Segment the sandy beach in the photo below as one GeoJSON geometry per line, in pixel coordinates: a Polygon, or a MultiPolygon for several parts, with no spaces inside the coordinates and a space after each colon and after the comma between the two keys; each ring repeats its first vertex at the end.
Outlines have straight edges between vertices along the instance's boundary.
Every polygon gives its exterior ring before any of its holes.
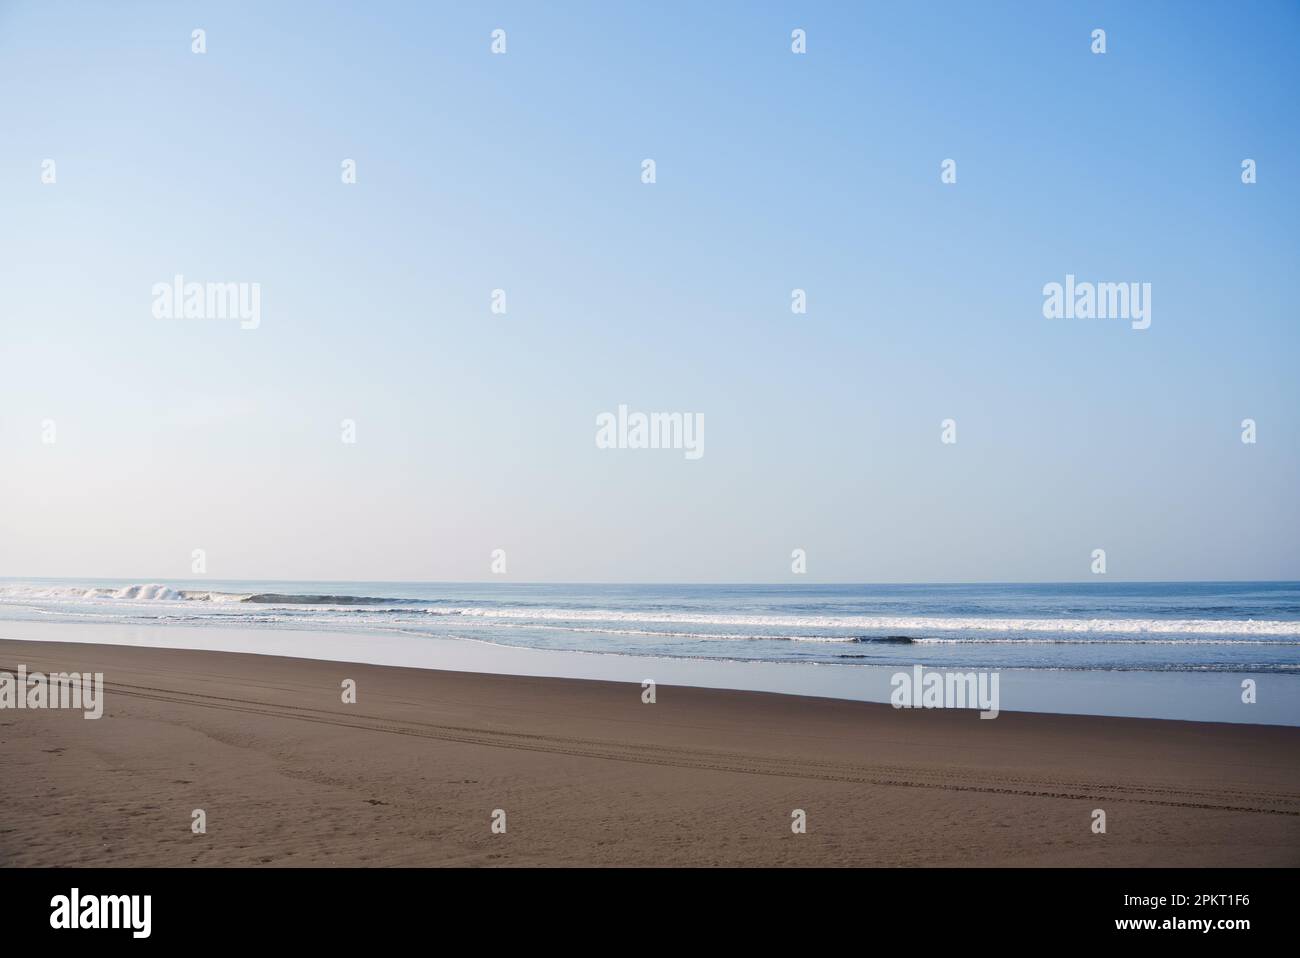
{"type": "Polygon", "coordinates": [[[644,704],[638,684],[460,673],[201,651],[0,640],[0,670],[104,672],[104,715],[93,721],[72,710],[0,711],[0,865],[471,865],[861,865],[1234,866],[1300,864],[1300,728],[1005,712],[991,722],[970,711],[902,711],[878,704],[659,685],[654,704],[644,704]],[[793,810],[806,812],[807,834],[792,833],[793,810]],[[356,681],[356,704],[342,702],[343,680],[356,681]],[[1106,834],[1092,832],[1094,809],[1106,812],[1106,834]],[[206,834],[190,830],[195,809],[205,812],[206,834]],[[505,833],[492,832],[494,811],[504,811],[505,833]]]}

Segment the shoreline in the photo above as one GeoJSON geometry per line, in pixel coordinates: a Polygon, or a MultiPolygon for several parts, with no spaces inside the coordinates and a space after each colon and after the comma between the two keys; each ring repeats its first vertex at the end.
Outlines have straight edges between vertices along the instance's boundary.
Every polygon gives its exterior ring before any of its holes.
{"type": "Polygon", "coordinates": [[[105,716],[96,722],[66,710],[0,711],[0,800],[7,811],[0,849],[2,865],[871,865],[1222,866],[1300,865],[1300,729],[1006,712],[990,722],[960,710],[898,710],[875,703],[659,685],[654,705],[643,702],[640,684],[428,670],[223,652],[0,640],[0,669],[103,671],[105,716]],[[790,831],[795,809],[807,813],[807,834],[790,831]],[[341,701],[342,680],[356,681],[356,704],[341,701]],[[497,808],[507,813],[507,833],[490,830],[497,808]],[[1091,830],[1097,808],[1108,816],[1105,835],[1091,830]],[[206,833],[190,831],[195,809],[205,812],[206,833]]]}
{"type": "MultiPolygon", "coordinates": [[[[639,683],[648,678],[665,684],[882,703],[890,702],[891,677],[913,665],[841,665],[679,658],[525,648],[467,639],[450,639],[391,631],[353,632],[307,629],[51,622],[11,620],[0,624],[0,640],[83,643],[281,656],[300,659],[436,670],[639,683]]],[[[1300,727],[1300,674],[1235,672],[1101,671],[1010,668],[1001,670],[1001,710],[1042,714],[1088,715],[1256,725],[1300,727]],[[1257,684],[1257,702],[1243,704],[1240,683],[1249,677],[1257,684]]]]}

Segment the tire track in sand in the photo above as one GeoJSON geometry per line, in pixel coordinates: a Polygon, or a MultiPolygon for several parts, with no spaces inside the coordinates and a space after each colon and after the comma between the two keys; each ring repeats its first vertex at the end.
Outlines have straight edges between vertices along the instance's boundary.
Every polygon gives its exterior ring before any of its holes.
{"type": "Polygon", "coordinates": [[[342,714],[322,709],[120,683],[104,683],[114,694],[171,704],[190,705],[447,742],[651,765],[887,787],[920,788],[1078,801],[1117,801],[1159,806],[1300,817],[1300,795],[1234,788],[1184,788],[1145,783],[1069,781],[1013,776],[988,776],[963,768],[958,776],[953,770],[893,765],[861,765],[670,746],[619,742],[414,721],[399,721],[361,713],[342,714]]]}

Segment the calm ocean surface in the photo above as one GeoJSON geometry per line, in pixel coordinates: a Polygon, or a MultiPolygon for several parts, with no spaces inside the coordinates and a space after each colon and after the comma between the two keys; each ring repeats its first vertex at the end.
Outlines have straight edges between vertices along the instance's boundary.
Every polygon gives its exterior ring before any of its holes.
{"type": "Polygon", "coordinates": [[[1300,582],[917,585],[612,585],[349,583],[337,582],[0,580],[0,621],[49,621],[323,630],[363,635],[387,632],[541,649],[686,658],[856,665],[926,664],[934,667],[1025,668],[1101,671],[1300,672],[1300,582]]]}

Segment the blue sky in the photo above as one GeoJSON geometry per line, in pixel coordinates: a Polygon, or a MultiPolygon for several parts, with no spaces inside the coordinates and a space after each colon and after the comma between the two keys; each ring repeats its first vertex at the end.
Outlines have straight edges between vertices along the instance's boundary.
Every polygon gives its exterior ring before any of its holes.
{"type": "Polygon", "coordinates": [[[807,549],[809,579],[847,582],[1090,579],[1091,550],[1104,547],[1112,579],[1300,578],[1300,399],[1296,294],[1300,212],[1300,8],[1293,3],[1211,4],[60,4],[0,3],[0,575],[187,577],[192,549],[205,548],[213,577],[487,580],[491,550],[506,549],[511,579],[567,581],[790,581],[790,550],[807,549]],[[706,421],[705,455],[595,448],[595,416],[625,403],[643,411],[698,411],[706,421]],[[1070,273],[1083,280],[1152,283],[1152,325],[1043,318],[1042,287],[1070,273]],[[153,318],[150,287],[179,273],[191,280],[261,283],[262,324],[153,318]],[[808,314],[790,313],[794,287],[808,290],[808,314]],[[489,312],[492,289],[507,290],[508,314],[489,312]],[[789,52],[793,28],[807,30],[808,54],[789,52]],[[342,159],[357,160],[358,183],[340,183],[342,159]],[[1242,159],[1257,160],[1258,183],[1240,183],[1242,159]],[[957,184],[939,183],[943,159],[957,160],[957,184]],[[939,442],[944,418],[957,420],[958,443],[939,442]],[[1258,443],[1240,443],[1245,417],[1258,421],[1258,443]],[[494,28],[507,32],[506,55],[489,53],[494,28]],[[640,182],[642,159],[657,161],[657,183],[640,182]],[[1106,55],[1088,49],[1096,27],[1107,30],[1106,55]],[[339,441],[343,418],[356,420],[357,443],[339,441]],[[191,30],[202,27],[208,52],[191,53],[191,30]],[[56,161],[57,183],[40,183],[45,158],[56,161]]]}

